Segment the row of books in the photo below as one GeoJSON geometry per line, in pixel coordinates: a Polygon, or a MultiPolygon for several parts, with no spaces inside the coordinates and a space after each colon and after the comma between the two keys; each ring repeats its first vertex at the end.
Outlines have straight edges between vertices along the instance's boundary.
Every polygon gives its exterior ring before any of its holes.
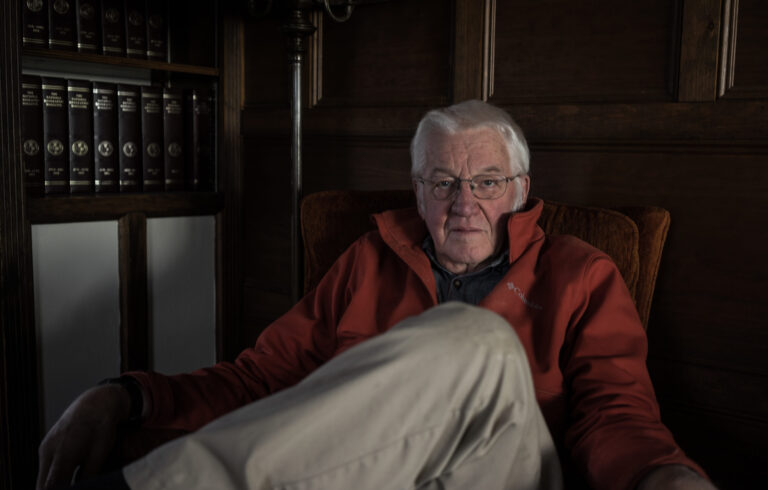
{"type": "Polygon", "coordinates": [[[22,153],[27,191],[30,195],[89,192],[121,192],[191,190],[213,190],[215,177],[213,106],[212,92],[207,89],[186,89],[120,84],[28,75],[22,75],[22,153]]]}
{"type": "Polygon", "coordinates": [[[168,3],[164,0],[21,0],[23,7],[22,45],[26,47],[47,47],[55,49],[164,61],[168,61],[168,30],[167,23],[168,3]]]}

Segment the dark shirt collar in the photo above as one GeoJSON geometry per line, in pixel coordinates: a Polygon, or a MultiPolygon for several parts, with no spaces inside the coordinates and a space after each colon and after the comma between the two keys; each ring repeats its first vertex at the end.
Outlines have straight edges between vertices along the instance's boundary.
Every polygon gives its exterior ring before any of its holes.
{"type": "Polygon", "coordinates": [[[465,274],[456,274],[449,271],[438,262],[434,248],[434,242],[429,234],[422,244],[422,248],[429,258],[436,286],[436,292],[438,303],[449,301],[458,301],[478,305],[501,280],[510,268],[508,257],[508,247],[503,247],[501,252],[495,256],[491,262],[481,269],[465,274]]]}

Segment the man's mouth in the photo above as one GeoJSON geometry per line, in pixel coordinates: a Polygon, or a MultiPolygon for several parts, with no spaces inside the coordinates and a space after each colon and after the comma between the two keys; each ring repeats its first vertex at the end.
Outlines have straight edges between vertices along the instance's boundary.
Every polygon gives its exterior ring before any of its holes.
{"type": "Polygon", "coordinates": [[[479,228],[465,227],[457,227],[455,228],[451,228],[450,231],[452,233],[464,234],[473,233],[479,233],[483,231],[483,230],[479,228]]]}

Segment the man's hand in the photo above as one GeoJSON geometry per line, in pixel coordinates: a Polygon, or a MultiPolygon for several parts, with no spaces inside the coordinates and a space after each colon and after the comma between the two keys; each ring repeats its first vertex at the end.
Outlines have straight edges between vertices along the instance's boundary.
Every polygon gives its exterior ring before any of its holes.
{"type": "Polygon", "coordinates": [[[639,483],[637,490],[716,490],[716,487],[710,482],[686,466],[680,465],[665,465],[657,468],[648,473],[639,483]]]}
{"type": "Polygon", "coordinates": [[[89,475],[98,472],[115,445],[118,425],[129,418],[130,410],[130,398],[126,389],[118,385],[109,384],[92,388],[81,395],[71,404],[50,430],[41,444],[39,450],[40,465],[36,489],[41,490],[69,485],[76,469],[80,467],[80,474],[89,475]]]}

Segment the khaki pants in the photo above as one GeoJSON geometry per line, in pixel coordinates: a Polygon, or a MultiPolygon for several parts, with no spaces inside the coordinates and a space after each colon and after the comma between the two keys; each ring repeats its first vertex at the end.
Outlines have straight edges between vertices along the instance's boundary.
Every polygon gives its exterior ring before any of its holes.
{"type": "Polygon", "coordinates": [[[131,489],[464,489],[558,489],[563,486],[556,451],[535,398],[528,364],[523,348],[507,321],[485,309],[458,303],[446,303],[402,322],[388,332],[367,341],[334,358],[297,385],[224,416],[192,434],[160,448],[122,470],[131,489]]]}

